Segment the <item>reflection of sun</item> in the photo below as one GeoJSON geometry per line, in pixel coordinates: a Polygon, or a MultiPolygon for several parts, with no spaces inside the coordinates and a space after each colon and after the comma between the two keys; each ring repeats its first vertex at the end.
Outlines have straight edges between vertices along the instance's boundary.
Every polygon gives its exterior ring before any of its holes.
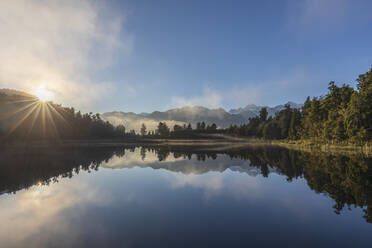
{"type": "Polygon", "coordinates": [[[52,92],[47,89],[42,85],[43,86],[41,86],[37,89],[36,90],[34,94],[38,97],[40,101],[44,102],[49,101],[51,101],[53,96],[52,92]]]}

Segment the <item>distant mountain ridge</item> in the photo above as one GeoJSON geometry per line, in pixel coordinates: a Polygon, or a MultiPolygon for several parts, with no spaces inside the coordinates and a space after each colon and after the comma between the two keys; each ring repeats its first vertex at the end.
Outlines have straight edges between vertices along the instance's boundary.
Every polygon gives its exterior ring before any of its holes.
{"type": "MultiPolygon", "coordinates": [[[[250,104],[243,108],[232,109],[228,112],[222,108],[214,109],[198,106],[189,106],[171,109],[166,111],[155,111],[151,113],[142,113],[138,114],[131,112],[124,112],[116,111],[103,113],[102,117],[116,125],[123,124],[128,128],[137,130],[143,122],[152,130],[156,126],[159,121],[165,121],[169,125],[190,123],[195,126],[197,122],[203,121],[207,124],[215,123],[219,127],[225,128],[231,125],[240,125],[248,122],[251,117],[258,116],[261,108],[266,107],[268,111],[269,116],[273,116],[278,112],[284,109],[286,105],[278,105],[274,107],[260,106],[250,104]]],[[[293,108],[301,108],[303,105],[292,102],[287,102],[293,108]]]]}
{"type": "Polygon", "coordinates": [[[248,119],[259,115],[260,110],[264,107],[266,107],[268,112],[269,117],[270,116],[275,116],[276,113],[284,109],[287,104],[292,108],[296,108],[298,109],[302,107],[302,104],[298,104],[290,101],[283,105],[278,105],[273,107],[263,106],[258,106],[254,104],[250,104],[243,108],[233,109],[232,109],[228,112],[231,114],[238,114],[243,115],[244,119],[248,121],[248,119]]]}
{"type": "Polygon", "coordinates": [[[147,126],[149,130],[155,130],[159,121],[166,122],[170,126],[176,124],[181,125],[191,123],[194,127],[197,122],[201,122],[203,121],[207,124],[215,123],[218,127],[227,127],[231,124],[237,124],[237,125],[245,123],[245,120],[243,116],[239,114],[237,115],[228,113],[223,108],[211,109],[199,106],[194,107],[186,107],[171,109],[163,112],[159,111],[155,111],[151,113],[142,113],[138,114],[131,112],[117,112],[119,111],[103,113],[102,118],[109,121],[115,125],[122,124],[129,129],[139,130],[142,123],[143,123],[147,126]]]}

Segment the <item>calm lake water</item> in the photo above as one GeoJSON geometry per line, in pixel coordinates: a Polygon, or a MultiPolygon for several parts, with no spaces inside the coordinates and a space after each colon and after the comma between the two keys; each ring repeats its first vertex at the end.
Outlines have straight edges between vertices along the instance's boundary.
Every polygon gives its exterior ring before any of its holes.
{"type": "Polygon", "coordinates": [[[372,247],[372,160],[361,155],[349,156],[297,152],[275,147],[252,147],[220,149],[169,147],[158,148],[146,147],[98,147],[94,148],[44,148],[24,149],[0,148],[0,247],[372,247]]]}

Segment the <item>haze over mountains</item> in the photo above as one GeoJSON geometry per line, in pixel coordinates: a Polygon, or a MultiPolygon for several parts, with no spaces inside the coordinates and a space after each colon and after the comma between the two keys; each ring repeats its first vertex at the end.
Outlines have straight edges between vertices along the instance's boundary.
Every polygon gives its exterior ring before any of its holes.
{"type": "MultiPolygon", "coordinates": [[[[231,125],[240,125],[248,122],[251,117],[258,116],[261,108],[266,107],[268,112],[269,116],[273,116],[278,112],[284,109],[284,105],[278,105],[274,107],[259,106],[252,104],[250,104],[243,108],[233,109],[227,112],[224,108],[212,109],[199,106],[188,106],[180,108],[171,109],[163,112],[159,111],[155,111],[151,113],[142,113],[138,114],[131,112],[119,112],[121,111],[107,112],[102,114],[102,118],[116,125],[121,124],[125,125],[129,129],[138,130],[142,123],[146,124],[149,130],[154,130],[156,127],[159,121],[164,121],[170,126],[177,124],[181,125],[189,123],[195,126],[197,122],[201,122],[203,121],[207,124],[215,123],[218,127],[225,128],[231,125]]],[[[299,108],[303,105],[291,102],[287,102],[293,108],[299,108]]]]}
{"type": "MultiPolygon", "coordinates": [[[[273,116],[278,112],[284,109],[285,105],[278,105],[274,107],[260,106],[249,104],[243,108],[233,109],[227,112],[224,108],[211,109],[200,106],[189,106],[171,109],[166,111],[155,111],[151,113],[139,113],[115,111],[103,113],[101,116],[102,119],[110,122],[114,125],[123,124],[128,131],[133,129],[138,132],[142,124],[146,125],[148,130],[155,130],[160,121],[166,122],[168,126],[172,127],[176,124],[181,125],[190,123],[195,127],[197,122],[204,122],[209,125],[215,123],[218,127],[223,128],[229,127],[231,125],[240,125],[249,122],[249,118],[258,116],[261,108],[266,107],[269,116],[273,116]]],[[[0,89],[0,94],[4,94],[10,96],[20,96],[28,98],[37,98],[34,96],[24,92],[7,89],[0,89]]],[[[299,108],[303,105],[292,102],[287,102],[293,108],[299,108]]],[[[0,107],[0,110],[9,111],[12,106],[9,105],[0,107]]]]}

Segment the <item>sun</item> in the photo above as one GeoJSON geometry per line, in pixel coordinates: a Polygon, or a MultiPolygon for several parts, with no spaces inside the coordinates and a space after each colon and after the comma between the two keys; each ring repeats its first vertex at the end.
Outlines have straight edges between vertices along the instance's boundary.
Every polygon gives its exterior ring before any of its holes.
{"type": "Polygon", "coordinates": [[[41,86],[37,89],[36,90],[34,94],[38,97],[39,100],[43,102],[50,101],[51,101],[53,97],[53,93],[47,89],[43,85],[41,86]]]}

